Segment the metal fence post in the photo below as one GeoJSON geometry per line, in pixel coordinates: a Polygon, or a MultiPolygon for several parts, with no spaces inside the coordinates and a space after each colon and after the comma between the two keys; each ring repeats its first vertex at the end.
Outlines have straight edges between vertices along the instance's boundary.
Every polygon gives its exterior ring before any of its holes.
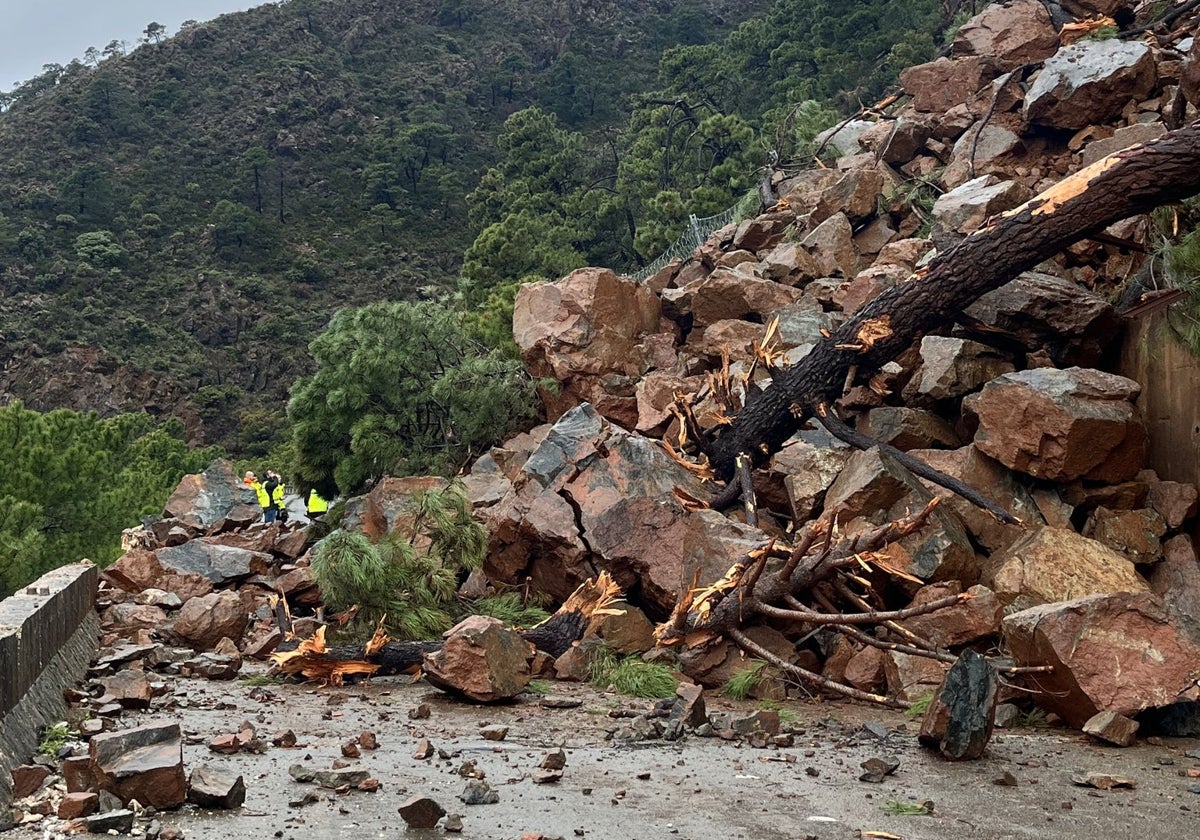
{"type": "Polygon", "coordinates": [[[699,224],[699,220],[695,214],[689,214],[689,223],[694,242],[694,247],[698,247],[703,244],[704,241],[699,224]]]}

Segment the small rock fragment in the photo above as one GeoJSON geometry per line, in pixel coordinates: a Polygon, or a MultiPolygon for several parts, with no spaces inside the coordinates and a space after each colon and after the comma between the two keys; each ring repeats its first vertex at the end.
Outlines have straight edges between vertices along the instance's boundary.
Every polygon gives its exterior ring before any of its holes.
{"type": "Polygon", "coordinates": [[[443,807],[430,797],[415,794],[399,807],[398,812],[410,828],[419,829],[433,829],[446,812],[443,807]]]}
{"type": "Polygon", "coordinates": [[[201,765],[192,770],[189,780],[187,795],[188,800],[202,807],[226,809],[236,809],[244,803],[246,792],[243,777],[209,765],[201,765]]]}
{"type": "Polygon", "coordinates": [[[458,798],[468,805],[494,804],[499,802],[499,795],[487,782],[480,779],[469,779],[463,791],[458,798]]]}
{"type": "Polygon", "coordinates": [[[508,727],[501,725],[490,725],[482,728],[479,733],[485,740],[498,741],[502,741],[506,738],[508,731],[508,727]]]}
{"type": "Polygon", "coordinates": [[[418,741],[417,746],[413,754],[413,758],[419,760],[429,759],[434,753],[434,748],[428,738],[423,738],[418,741]]]}
{"type": "Polygon", "coordinates": [[[462,815],[456,814],[451,814],[446,817],[445,822],[443,826],[444,830],[449,833],[461,833],[463,829],[462,815]]]}
{"type": "Polygon", "coordinates": [[[560,748],[556,750],[547,752],[539,766],[543,769],[550,770],[561,770],[565,767],[566,761],[566,753],[560,748]]]}
{"type": "Polygon", "coordinates": [[[1085,722],[1082,731],[1086,734],[1116,746],[1126,747],[1133,744],[1139,727],[1139,723],[1114,711],[1102,711],[1093,716],[1085,722]]]}
{"type": "Polygon", "coordinates": [[[423,703],[408,710],[408,718],[414,720],[428,719],[431,714],[430,705],[423,703]]]}

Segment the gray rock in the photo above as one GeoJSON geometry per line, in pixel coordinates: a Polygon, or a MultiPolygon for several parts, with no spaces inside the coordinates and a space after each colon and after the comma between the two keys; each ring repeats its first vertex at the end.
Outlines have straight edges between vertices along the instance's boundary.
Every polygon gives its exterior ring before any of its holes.
{"type": "Polygon", "coordinates": [[[458,797],[467,805],[495,804],[499,802],[499,795],[486,781],[479,779],[469,779],[463,791],[458,797]]]}
{"type": "Polygon", "coordinates": [[[976,759],[982,756],[993,731],[996,703],[999,684],[996,672],[984,656],[968,648],[950,669],[924,718],[918,738],[923,745],[936,750],[950,760],[976,759]]]}
{"type": "Polygon", "coordinates": [[[1142,100],[1152,91],[1157,80],[1156,66],[1152,49],[1141,41],[1086,39],[1060,49],[1046,61],[1026,96],[1023,112],[1029,122],[1054,128],[1078,129],[1095,124],[1103,124],[1120,113],[1130,99],[1142,100]]]}

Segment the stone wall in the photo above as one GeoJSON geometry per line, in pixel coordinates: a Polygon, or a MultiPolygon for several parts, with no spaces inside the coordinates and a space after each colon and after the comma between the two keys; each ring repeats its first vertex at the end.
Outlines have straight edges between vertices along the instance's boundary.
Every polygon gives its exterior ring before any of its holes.
{"type": "Polygon", "coordinates": [[[7,827],[11,811],[12,767],[27,761],[39,744],[39,727],[65,719],[66,709],[62,690],[82,679],[97,649],[99,620],[93,606],[99,577],[97,568],[89,563],[77,563],[54,570],[0,604],[0,831],[7,827]]]}

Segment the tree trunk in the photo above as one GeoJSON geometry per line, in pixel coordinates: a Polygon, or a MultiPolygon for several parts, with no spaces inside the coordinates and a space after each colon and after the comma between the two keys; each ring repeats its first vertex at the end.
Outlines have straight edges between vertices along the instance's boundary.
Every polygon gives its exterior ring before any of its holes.
{"type": "Polygon", "coordinates": [[[1115,153],[1070,176],[1023,205],[999,216],[932,261],[927,269],[877,297],[794,366],[777,376],[775,384],[754,398],[709,446],[709,457],[718,479],[733,481],[739,454],[749,455],[755,467],[764,463],[812,416],[821,403],[831,403],[842,395],[852,368],[855,382],[863,382],[924,334],[953,322],[973,301],[1071,245],[1117,221],[1200,191],[1200,125],[1199,121],[1169,133],[1158,140],[1115,153]]]}

